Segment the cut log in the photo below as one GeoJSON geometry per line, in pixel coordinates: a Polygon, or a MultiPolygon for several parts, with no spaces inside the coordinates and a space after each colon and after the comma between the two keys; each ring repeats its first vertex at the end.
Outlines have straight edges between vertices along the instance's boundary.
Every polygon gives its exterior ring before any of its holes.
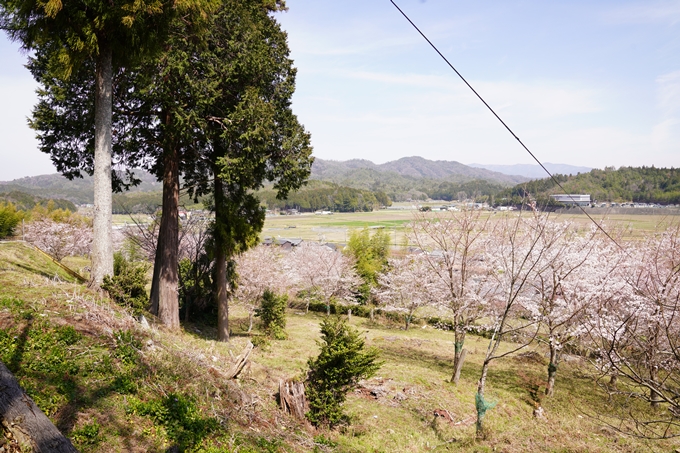
{"type": "Polygon", "coordinates": [[[305,420],[305,415],[309,409],[305,394],[304,384],[301,382],[290,380],[280,380],[279,387],[279,394],[280,404],[283,411],[292,415],[299,420],[305,420]]]}
{"type": "Polygon", "coordinates": [[[0,420],[2,424],[13,436],[23,448],[30,446],[35,453],[72,453],[77,451],[68,439],[64,437],[44,413],[40,410],[29,396],[22,390],[14,376],[4,364],[0,361],[0,420]]]}
{"type": "Polygon", "coordinates": [[[249,341],[247,345],[241,354],[236,358],[236,361],[228,372],[226,373],[225,378],[228,379],[234,379],[238,377],[238,376],[249,361],[249,357],[253,349],[253,344],[249,341]]]}

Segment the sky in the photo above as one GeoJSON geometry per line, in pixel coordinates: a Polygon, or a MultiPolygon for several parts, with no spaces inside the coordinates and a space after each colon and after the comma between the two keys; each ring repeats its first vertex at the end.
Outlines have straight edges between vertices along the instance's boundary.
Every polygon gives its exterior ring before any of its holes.
{"type": "MultiPolygon", "coordinates": [[[[431,0],[395,0],[399,5],[541,161],[602,168],[606,166],[680,167],[680,0],[608,1],[489,0],[485,1],[431,0]]],[[[415,154],[433,160],[454,160],[462,163],[499,164],[534,163],[526,152],[401,15],[389,0],[287,0],[288,11],[276,15],[288,35],[291,55],[298,70],[293,109],[312,136],[315,157],[338,160],[360,158],[382,163],[415,154]]],[[[37,86],[24,66],[26,58],[3,34],[0,45],[0,181],[55,171],[47,156],[37,151],[36,135],[27,126],[37,86]]]]}

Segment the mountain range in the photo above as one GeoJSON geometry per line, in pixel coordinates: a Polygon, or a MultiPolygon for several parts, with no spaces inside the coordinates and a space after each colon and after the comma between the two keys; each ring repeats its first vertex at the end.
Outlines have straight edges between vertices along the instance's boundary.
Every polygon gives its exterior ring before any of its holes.
{"type": "Polygon", "coordinates": [[[327,160],[316,158],[312,168],[312,179],[317,179],[331,181],[340,184],[355,179],[360,174],[364,178],[371,177],[378,181],[385,179],[385,175],[398,176],[412,180],[422,179],[445,180],[452,182],[463,182],[473,180],[483,180],[504,185],[512,185],[529,180],[525,177],[505,174],[497,171],[480,168],[474,168],[455,161],[430,160],[416,156],[411,156],[381,164],[376,164],[370,161],[362,159],[354,159],[346,161],[327,160]]]}
{"type": "MultiPolygon", "coordinates": [[[[496,191],[543,176],[535,170],[541,167],[531,165],[497,166],[466,165],[453,161],[433,160],[412,156],[381,164],[362,159],[342,161],[315,159],[312,169],[311,179],[334,184],[338,186],[385,193],[394,201],[405,199],[421,199],[446,193],[455,193],[459,191],[496,191]],[[479,184],[485,185],[483,189],[479,184]]],[[[93,203],[93,179],[86,175],[81,179],[69,180],[56,173],[55,174],[21,178],[6,182],[0,182],[0,193],[19,192],[41,197],[68,200],[76,204],[93,203]]],[[[136,203],[143,199],[155,205],[159,203],[162,184],[153,175],[138,169],[134,174],[142,180],[141,185],[131,188],[130,192],[114,196],[123,204],[136,203]]],[[[578,167],[560,164],[547,164],[550,171],[563,174],[588,171],[587,167],[578,167]]]]}

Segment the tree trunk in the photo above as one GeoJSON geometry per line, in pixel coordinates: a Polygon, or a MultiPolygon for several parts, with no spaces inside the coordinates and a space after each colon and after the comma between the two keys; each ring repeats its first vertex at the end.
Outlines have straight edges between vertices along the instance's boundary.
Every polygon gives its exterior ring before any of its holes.
{"type": "MultiPolygon", "coordinates": [[[[215,236],[215,294],[218,311],[218,341],[229,341],[229,313],[227,283],[227,265],[226,240],[217,226],[215,236]]],[[[215,222],[217,223],[224,220],[224,199],[223,184],[216,171],[214,182],[215,210],[215,222]]]]}
{"type": "MultiPolygon", "coordinates": [[[[654,389],[650,389],[650,402],[652,408],[658,408],[662,402],[662,398],[658,391],[654,389]]],[[[654,365],[650,367],[650,380],[652,383],[652,385],[656,385],[658,382],[658,366],[654,365]]]]}
{"type": "Polygon", "coordinates": [[[92,278],[94,286],[99,287],[103,281],[104,276],[113,274],[112,216],[112,86],[113,82],[112,53],[111,48],[104,44],[100,48],[96,63],[95,88],[95,126],[94,149],[94,197],[92,257],[92,278]]]}
{"type": "Polygon", "coordinates": [[[250,333],[252,331],[253,323],[253,311],[251,308],[249,311],[249,326],[247,332],[248,333],[250,333]]]}
{"type": "Polygon", "coordinates": [[[487,409],[485,406],[484,394],[485,388],[485,383],[488,372],[489,363],[486,359],[483,364],[481,376],[478,382],[478,389],[476,397],[476,408],[477,412],[476,433],[476,437],[482,437],[484,433],[484,429],[483,420],[487,409]]]}
{"type": "Polygon", "coordinates": [[[172,328],[179,328],[178,274],[178,257],[179,223],[178,215],[179,203],[179,166],[177,150],[174,148],[164,154],[163,197],[161,219],[159,231],[159,238],[157,246],[156,259],[154,263],[154,282],[152,282],[151,301],[152,313],[156,313],[163,325],[172,328]]]}
{"type": "Polygon", "coordinates": [[[64,437],[33,401],[20,387],[14,376],[4,364],[0,361],[0,420],[5,428],[10,432],[20,445],[30,445],[34,453],[78,453],[68,439],[64,437]]]}
{"type": "Polygon", "coordinates": [[[465,359],[467,353],[467,349],[463,349],[455,362],[453,378],[452,376],[452,382],[456,385],[459,381],[461,372],[465,359]]]}
{"type": "Polygon", "coordinates": [[[546,396],[553,396],[554,392],[555,379],[557,370],[557,363],[558,359],[557,352],[557,347],[552,340],[549,344],[550,350],[550,361],[548,367],[548,380],[545,392],[546,396]]]}
{"type": "Polygon", "coordinates": [[[618,373],[617,371],[613,371],[610,377],[609,384],[610,389],[614,389],[614,391],[617,387],[618,377],[618,373]]]}
{"type": "Polygon", "coordinates": [[[454,334],[454,372],[451,379],[451,383],[457,384],[459,380],[462,368],[466,353],[465,354],[463,349],[466,333],[464,330],[455,329],[454,334]]]}

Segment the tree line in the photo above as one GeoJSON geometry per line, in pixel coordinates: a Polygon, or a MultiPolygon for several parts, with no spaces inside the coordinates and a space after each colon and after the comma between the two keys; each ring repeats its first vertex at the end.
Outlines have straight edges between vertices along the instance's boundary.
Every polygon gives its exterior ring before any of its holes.
{"type": "MultiPolygon", "coordinates": [[[[567,193],[578,194],[590,194],[592,200],[607,202],[633,202],[667,204],[680,204],[680,169],[647,167],[621,167],[617,169],[607,166],[604,170],[594,169],[589,172],[575,175],[554,175],[556,180],[563,186],[567,193]]],[[[544,203],[551,203],[549,195],[563,192],[551,178],[546,178],[517,185],[510,189],[506,189],[496,194],[496,200],[508,204],[521,204],[523,198],[528,195],[544,203]]]]}
{"type": "Polygon", "coordinates": [[[296,209],[303,212],[310,212],[320,210],[326,210],[338,212],[367,212],[391,205],[392,201],[383,191],[373,191],[340,186],[330,183],[321,183],[313,180],[308,186],[301,190],[291,193],[284,199],[278,199],[274,190],[261,190],[258,195],[268,209],[296,209]]]}

